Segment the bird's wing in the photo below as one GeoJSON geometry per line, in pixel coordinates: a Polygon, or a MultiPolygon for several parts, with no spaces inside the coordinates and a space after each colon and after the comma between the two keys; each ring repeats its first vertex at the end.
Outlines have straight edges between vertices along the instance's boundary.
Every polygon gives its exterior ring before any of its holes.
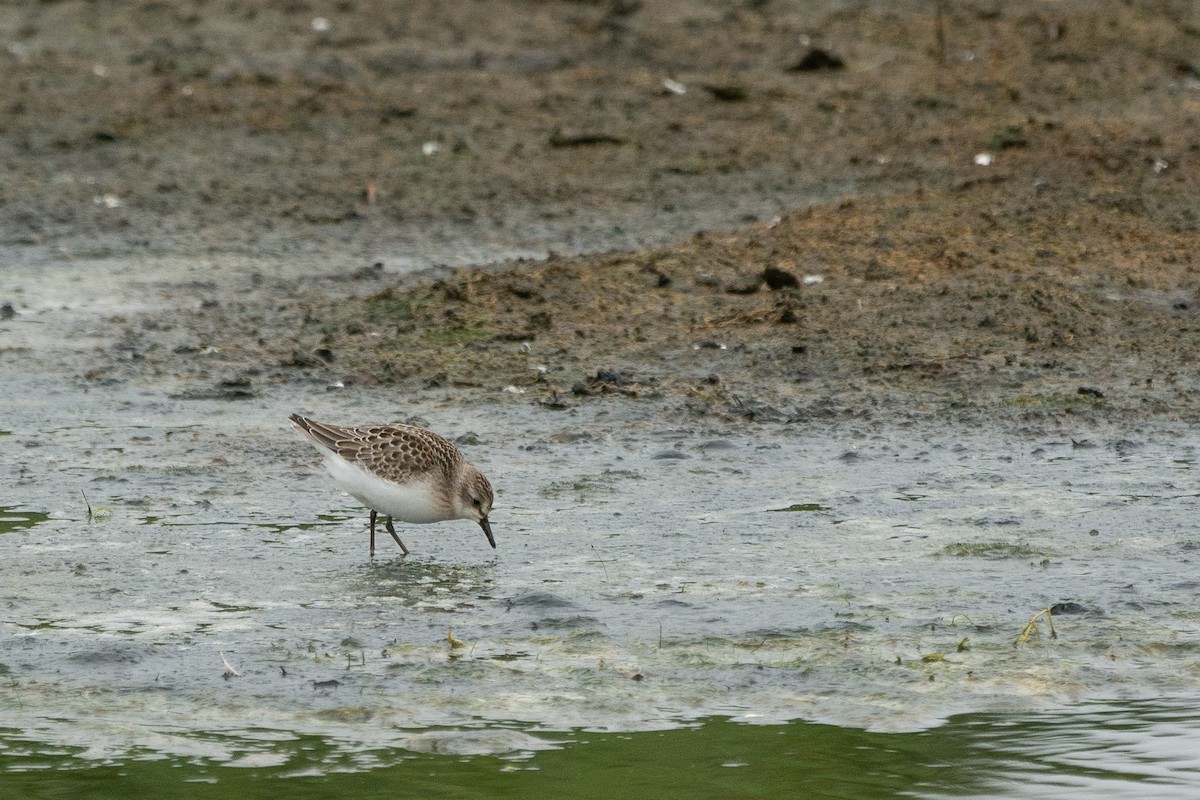
{"type": "Polygon", "coordinates": [[[444,438],[427,430],[405,425],[372,425],[356,427],[345,427],[320,422],[293,415],[291,419],[294,425],[318,445],[335,453],[350,462],[358,464],[384,479],[401,482],[421,473],[449,472],[456,468],[463,457],[456,447],[444,438]]]}

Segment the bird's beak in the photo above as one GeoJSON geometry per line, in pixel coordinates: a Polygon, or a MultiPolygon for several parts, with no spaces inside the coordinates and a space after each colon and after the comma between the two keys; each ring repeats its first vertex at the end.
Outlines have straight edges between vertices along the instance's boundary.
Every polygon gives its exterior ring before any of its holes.
{"type": "Polygon", "coordinates": [[[490,545],[494,549],[497,547],[494,539],[489,520],[486,517],[478,522],[486,535],[490,545]]]}

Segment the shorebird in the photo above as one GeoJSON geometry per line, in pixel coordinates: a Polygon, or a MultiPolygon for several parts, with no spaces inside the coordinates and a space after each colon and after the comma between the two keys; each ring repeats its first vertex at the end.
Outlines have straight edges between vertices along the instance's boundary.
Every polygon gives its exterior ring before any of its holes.
{"type": "Polygon", "coordinates": [[[410,552],[395,532],[392,519],[410,523],[429,523],[457,519],[471,519],[481,526],[492,548],[496,547],[488,517],[494,500],[492,487],[486,477],[450,441],[426,429],[398,423],[348,427],[322,423],[292,413],[290,419],[294,427],[306,436],[323,455],[325,465],[337,484],[370,510],[370,555],[374,556],[376,515],[384,515],[386,529],[407,556],[410,552]]]}

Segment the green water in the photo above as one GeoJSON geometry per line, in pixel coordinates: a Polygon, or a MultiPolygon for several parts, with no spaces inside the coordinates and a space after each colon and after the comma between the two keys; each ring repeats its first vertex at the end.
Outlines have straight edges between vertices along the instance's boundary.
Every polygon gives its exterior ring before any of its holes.
{"type": "Polygon", "coordinates": [[[170,798],[310,798],[353,797],[360,799],[409,796],[470,798],[531,797],[609,798],[615,796],[669,798],[782,797],[803,787],[811,797],[893,797],[922,784],[946,785],[965,748],[954,736],[927,734],[875,734],[823,725],[748,726],[725,721],[710,721],[697,728],[630,734],[574,733],[548,739],[562,742],[560,748],[514,758],[430,754],[378,755],[390,763],[372,771],[336,774],[338,758],[319,738],[302,738],[288,743],[289,763],[267,768],[244,768],[185,762],[177,759],[133,760],[115,765],[90,766],[58,746],[46,752],[11,741],[0,761],[8,772],[0,777],[0,785],[15,798],[103,798],[123,796],[170,798]],[[308,770],[325,773],[306,776],[308,770]]]}
{"type": "MultiPolygon", "coordinates": [[[[115,761],[90,761],[82,748],[38,744],[11,730],[0,731],[0,797],[76,800],[123,797],[186,798],[197,800],[239,798],[494,798],[521,797],[588,798],[635,797],[667,799],[810,797],[814,798],[985,797],[1187,798],[1200,793],[1200,736],[1196,731],[1196,699],[1183,704],[1149,703],[1095,704],[1049,715],[969,715],[919,733],[881,733],[810,723],[758,726],[711,718],[691,728],[635,733],[538,733],[535,738],[547,749],[516,751],[506,756],[466,755],[462,730],[427,739],[429,752],[383,749],[348,756],[323,738],[263,731],[280,739],[271,758],[219,764],[205,758],[165,757],[148,751],[115,761]]],[[[506,729],[475,730],[479,736],[505,735],[506,729]]]]}
{"type": "Polygon", "coordinates": [[[0,506],[0,535],[30,528],[49,519],[49,515],[43,512],[31,511],[13,506],[0,506]]]}

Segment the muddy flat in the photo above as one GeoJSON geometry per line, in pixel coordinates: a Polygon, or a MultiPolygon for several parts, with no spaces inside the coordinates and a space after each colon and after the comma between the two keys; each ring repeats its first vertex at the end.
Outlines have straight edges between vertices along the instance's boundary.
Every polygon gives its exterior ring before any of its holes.
{"type": "Polygon", "coordinates": [[[654,731],[726,720],[775,726],[816,722],[879,732],[934,730],[961,713],[1011,714],[1157,696],[1196,719],[1194,533],[1200,242],[1200,15],[1187,3],[784,3],[136,4],[114,9],[68,0],[0,8],[5,76],[0,91],[0,379],[3,385],[0,551],[5,560],[0,726],[89,762],[155,752],[198,763],[331,772],[372,770],[421,753],[537,758],[552,731],[654,731]],[[339,424],[408,419],[455,439],[497,486],[495,553],[472,525],[413,526],[401,533],[414,556],[367,556],[366,512],[335,488],[286,419],[294,411],[339,424]],[[291,736],[320,739],[323,761],[280,744],[291,736]]]}

